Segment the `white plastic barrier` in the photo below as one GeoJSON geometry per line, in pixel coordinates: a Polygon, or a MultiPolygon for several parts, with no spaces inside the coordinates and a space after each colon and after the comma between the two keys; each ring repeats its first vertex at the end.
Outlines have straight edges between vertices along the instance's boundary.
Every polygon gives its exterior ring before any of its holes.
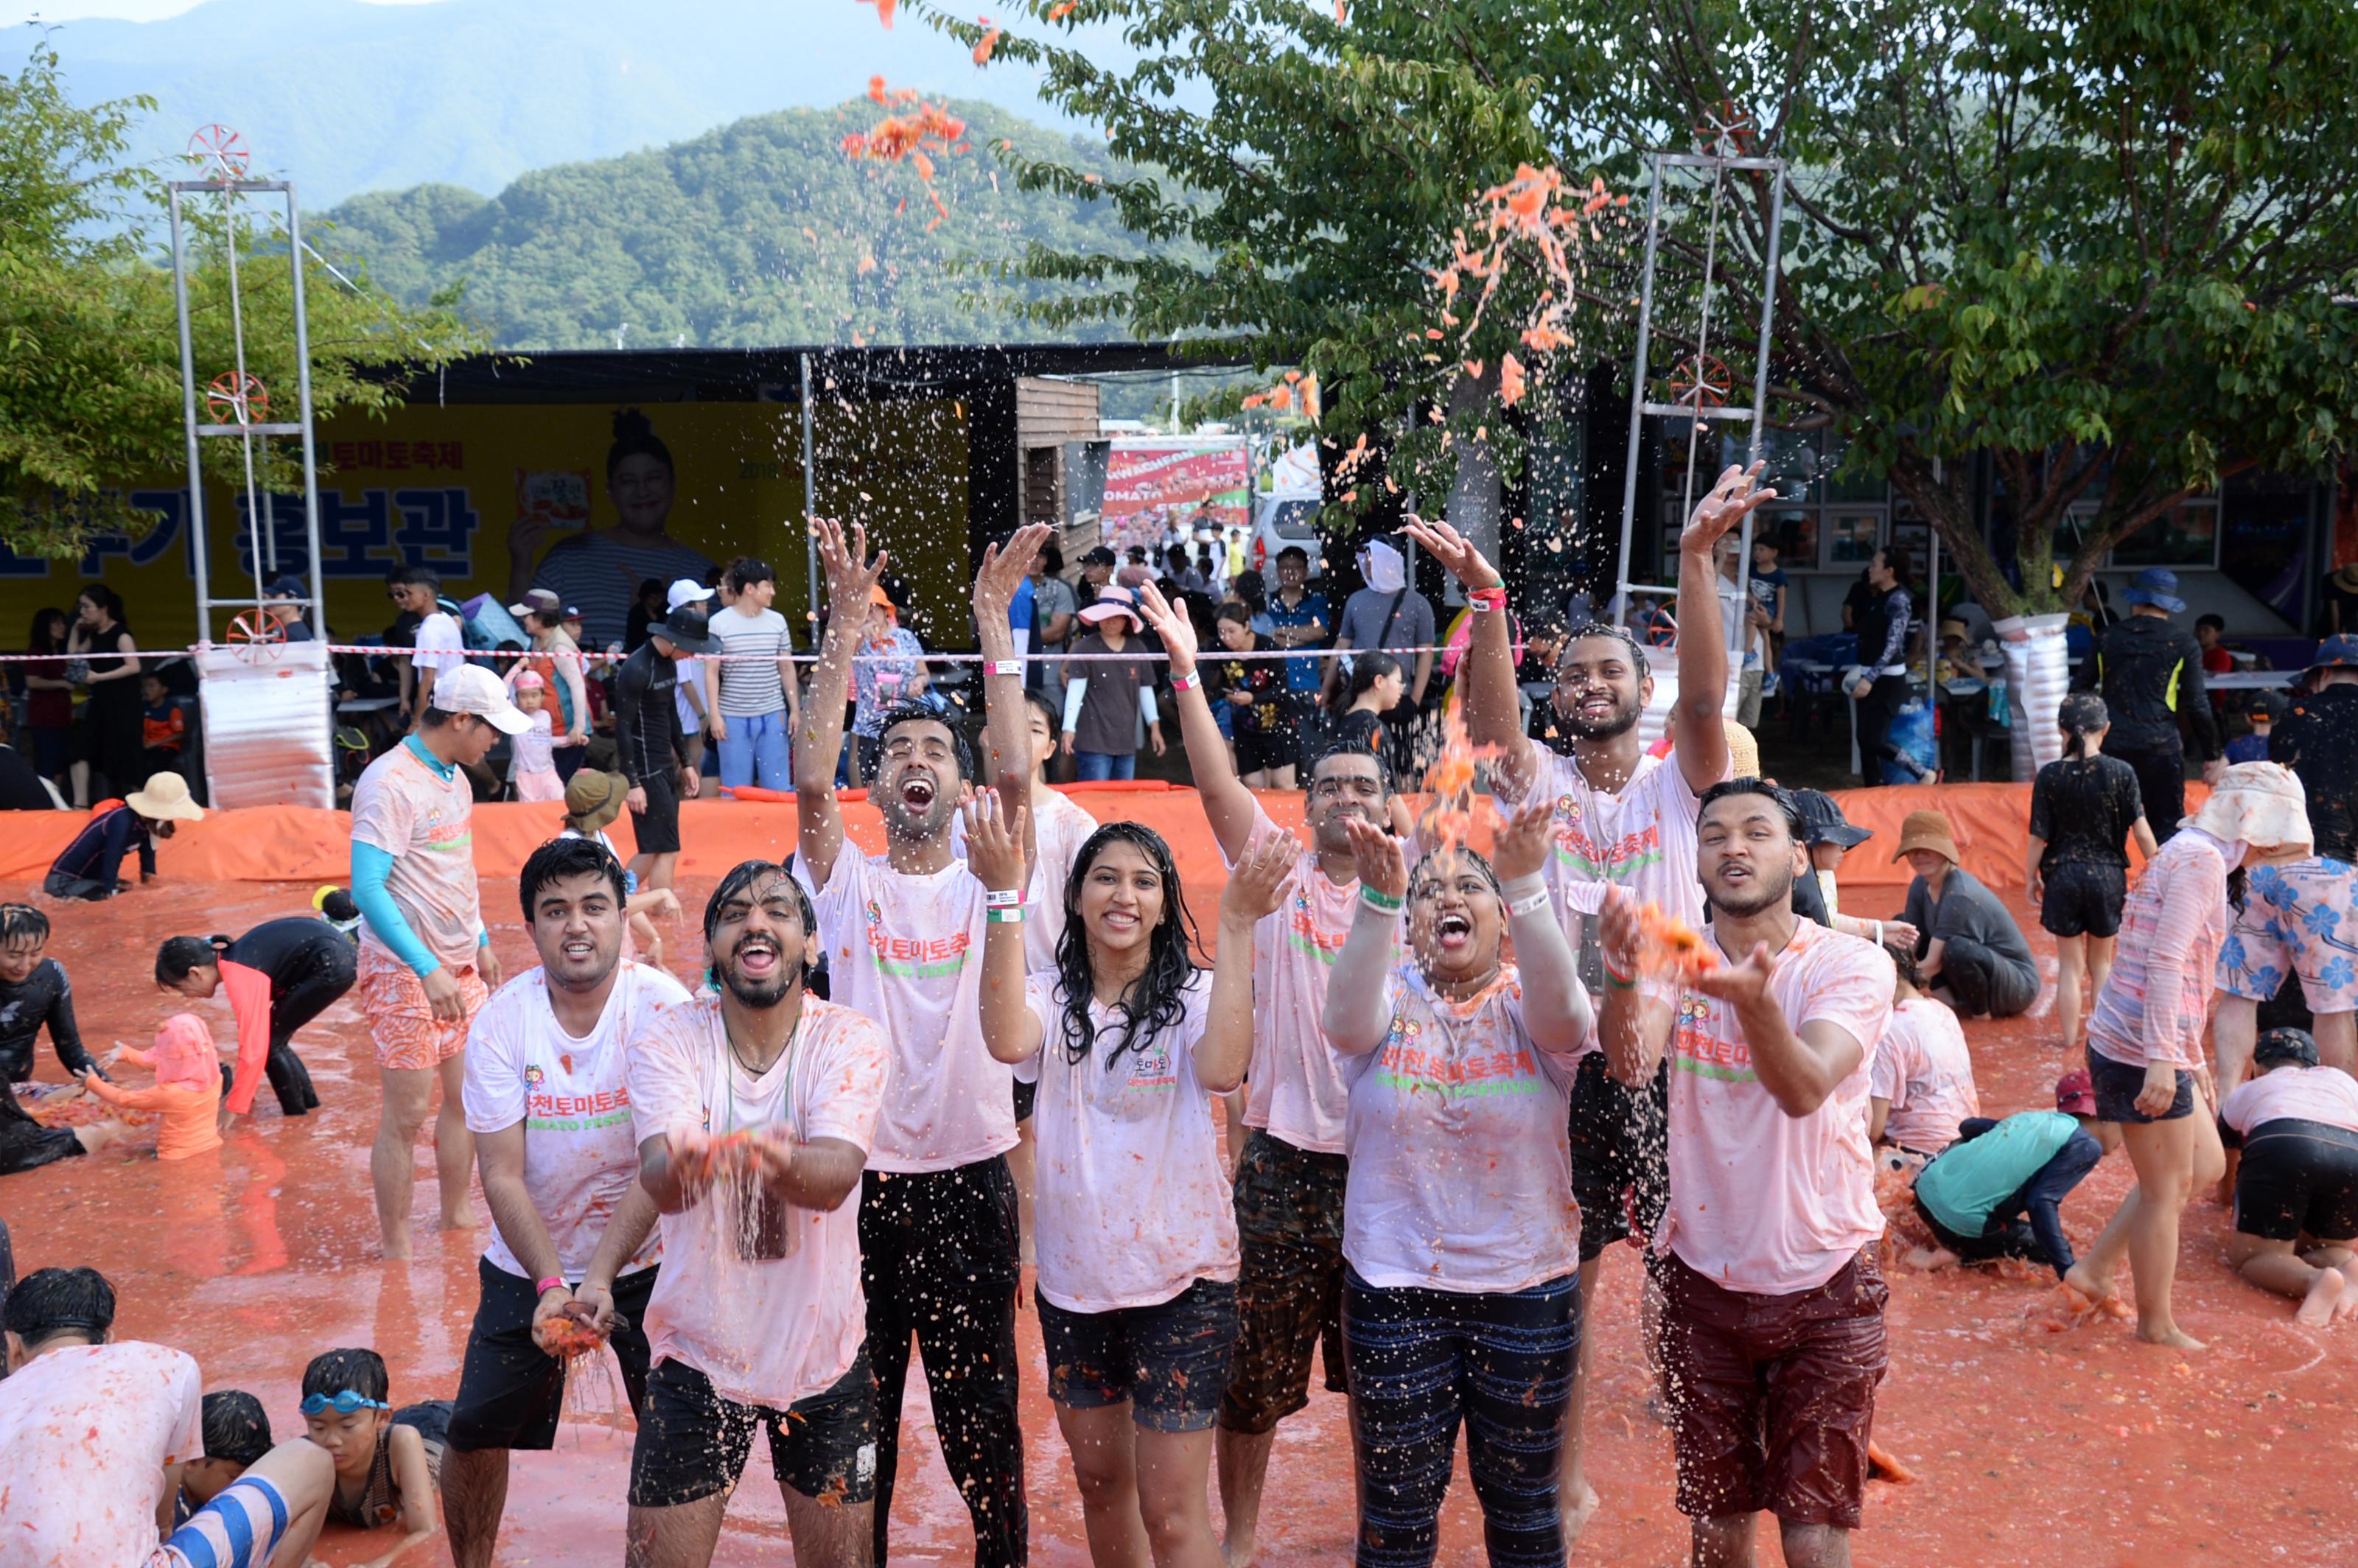
{"type": "Polygon", "coordinates": [[[219,807],[295,805],[331,809],[335,805],[332,749],[331,660],[325,643],[313,642],[204,646],[195,652],[200,675],[205,768],[210,805],[219,807]]]}
{"type": "Polygon", "coordinates": [[[2006,663],[2011,724],[2013,775],[2017,782],[2031,781],[2040,767],[2062,757],[2062,739],[2057,721],[2058,708],[2070,686],[2066,634],[2069,614],[2058,613],[2030,617],[2011,617],[1994,622],[2006,663]]]}

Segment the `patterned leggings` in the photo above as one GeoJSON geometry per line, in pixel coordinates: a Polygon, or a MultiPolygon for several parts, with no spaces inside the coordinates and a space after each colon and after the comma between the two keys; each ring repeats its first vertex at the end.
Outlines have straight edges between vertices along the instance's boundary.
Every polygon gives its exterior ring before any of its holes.
{"type": "Polygon", "coordinates": [[[1433,1563],[1459,1424],[1466,1428],[1468,1469],[1483,1512],[1488,1562],[1496,1568],[1562,1568],[1565,1559],[1558,1504],[1558,1456],[1581,1328],[1576,1276],[1569,1274],[1516,1293],[1473,1294],[1417,1288],[1376,1288],[1352,1271],[1346,1276],[1343,1320],[1355,1421],[1362,1458],[1357,1568],[1425,1568],[1433,1563]]]}

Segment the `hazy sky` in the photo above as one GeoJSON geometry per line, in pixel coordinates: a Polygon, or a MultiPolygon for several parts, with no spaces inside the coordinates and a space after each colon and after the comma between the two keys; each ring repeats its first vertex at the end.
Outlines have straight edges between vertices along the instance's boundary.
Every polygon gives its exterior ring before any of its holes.
{"type": "MultiPolygon", "coordinates": [[[[87,17],[114,18],[150,22],[193,9],[200,0],[43,0],[38,4],[28,4],[24,0],[0,0],[0,23],[13,25],[38,17],[49,21],[67,21],[87,17]]],[[[435,0],[362,0],[369,4],[430,4],[435,0]]]]}

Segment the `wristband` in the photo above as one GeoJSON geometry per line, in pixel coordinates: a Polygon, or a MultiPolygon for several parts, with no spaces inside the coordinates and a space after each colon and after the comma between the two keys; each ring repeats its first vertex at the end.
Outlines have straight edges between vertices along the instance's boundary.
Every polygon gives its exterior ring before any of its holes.
{"type": "Polygon", "coordinates": [[[990,676],[1005,676],[1021,677],[1024,672],[1024,662],[1020,659],[990,660],[985,662],[985,674],[990,676]]]}
{"type": "Polygon", "coordinates": [[[568,1289],[564,1280],[560,1277],[552,1276],[536,1281],[536,1294],[544,1295],[553,1289],[568,1289]]]}
{"type": "Polygon", "coordinates": [[[1404,897],[1386,893],[1370,886],[1363,884],[1360,891],[1361,901],[1368,907],[1385,914],[1398,914],[1404,906],[1404,897]]]}
{"type": "Polygon", "coordinates": [[[1623,977],[1613,970],[1608,964],[1605,970],[1607,984],[1614,989],[1631,989],[1636,988],[1637,982],[1634,977],[1623,977]]]}
{"type": "Polygon", "coordinates": [[[1199,673],[1192,671],[1184,674],[1174,672],[1170,677],[1170,684],[1174,692],[1192,690],[1199,688],[1201,685],[1201,677],[1199,673]]]}
{"type": "Polygon", "coordinates": [[[1023,907],[1019,903],[1011,906],[995,907],[987,909],[987,921],[991,924],[1022,924],[1026,915],[1023,907]]]}
{"type": "Polygon", "coordinates": [[[1544,910],[1549,906],[1551,900],[1549,892],[1544,887],[1538,891],[1520,899],[1509,903],[1507,907],[1511,915],[1520,916],[1529,915],[1544,910]]]}
{"type": "Polygon", "coordinates": [[[986,903],[988,908],[1003,908],[1022,905],[1025,902],[1022,890],[993,890],[986,891],[986,903]]]}
{"type": "Polygon", "coordinates": [[[1507,601],[1506,591],[1502,584],[1492,588],[1469,591],[1466,597],[1469,609],[1476,612],[1487,612],[1504,609],[1507,601]]]}
{"type": "Polygon", "coordinates": [[[1884,944],[1884,923],[1880,920],[1877,920],[1872,923],[1874,927],[1874,944],[1880,948],[1884,944]]]}

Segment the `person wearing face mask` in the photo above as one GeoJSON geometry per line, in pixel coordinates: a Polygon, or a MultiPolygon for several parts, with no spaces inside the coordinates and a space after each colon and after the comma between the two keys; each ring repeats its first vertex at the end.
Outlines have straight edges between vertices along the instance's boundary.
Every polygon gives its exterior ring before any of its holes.
{"type": "MultiPolygon", "coordinates": [[[[1012,1074],[987,1050],[979,1026],[980,954],[988,908],[1021,911],[1024,883],[989,888],[954,851],[953,822],[975,772],[965,740],[940,712],[906,703],[880,714],[871,802],[882,818],[886,852],[871,858],[847,843],[833,779],[853,664],[865,630],[862,615],[887,558],[867,559],[865,533],[822,518],[816,526],[831,611],[811,686],[795,766],[800,845],[794,876],[811,893],[822,947],[830,955],[830,995],[882,1027],[893,1064],[889,1088],[869,1152],[858,1220],[870,1346],[879,1391],[873,1555],[882,1563],[898,1465],[900,1419],[913,1336],[922,1351],[945,1459],[970,1513],[981,1568],[1023,1563],[1028,1553],[1014,1322],[1020,1249],[1017,1190],[1006,1156],[1017,1143],[1012,1074]]],[[[1037,852],[1030,822],[1029,710],[1009,619],[1013,593],[1051,530],[1033,524],[987,550],[973,590],[993,773],[1011,822],[1021,818],[1026,864],[1037,852]]]]}
{"type": "Polygon", "coordinates": [[[1749,1562],[1759,1512],[1775,1515],[1786,1562],[1799,1568],[1836,1568],[1850,1562],[1849,1537],[1860,1521],[1877,1386],[1886,1368],[1885,1299],[1874,1247],[1883,1231],[1868,1137],[1872,1053],[1893,1006],[1894,964],[1878,947],[1796,915],[1791,889],[1809,866],[1799,814],[1783,790],[1756,778],[1735,778],[1704,792],[1696,829],[1699,877],[1713,911],[1706,969],[1671,963],[1644,935],[1635,899],[1620,889],[1608,893],[1600,925],[1607,983],[1599,1027],[1605,1056],[1621,1082],[1645,1083],[1670,1061],[1669,1203],[1651,1266],[1664,1305],[1660,1346],[1664,1396],[1672,1414],[1679,1510],[1689,1518],[1697,1565],[1749,1562]]]}
{"type": "Polygon", "coordinates": [[[775,576],[767,563],[741,556],[729,567],[725,580],[731,602],[710,617],[709,631],[719,657],[703,661],[708,721],[719,749],[720,784],[730,789],[757,784],[763,789],[792,788],[791,738],[799,721],[798,692],[792,662],[793,642],[785,619],[772,607],[776,592],[775,576]]]}
{"type": "MultiPolygon", "coordinates": [[[[1136,823],[1109,822],[1083,846],[1062,899],[1067,921],[1054,967],[1025,975],[1022,922],[994,918],[986,933],[980,1027],[992,1055],[1038,1085],[1038,1305],[1054,1404],[1078,1477],[1092,1558],[1098,1562],[1214,1562],[1217,1551],[1206,1499],[1215,1420],[1229,1379],[1237,1330],[1238,1226],[1213,1104],[1240,1085],[1253,1045],[1254,925],[1284,900],[1296,853],[1290,838],[1273,831],[1260,838],[1236,864],[1221,896],[1219,957],[1209,976],[1188,952],[1193,931],[1168,844],[1136,823]]],[[[968,847],[976,871],[994,888],[1022,885],[1023,849],[988,795],[968,812],[968,847]]]]}
{"type": "Polygon", "coordinates": [[[1410,869],[1399,840],[1357,817],[1347,823],[1360,880],[1359,900],[1323,1008],[1322,1025],[1347,1084],[1344,1313],[1361,1504],[1357,1559],[1361,1566],[1433,1560],[1460,1424],[1491,1562],[1541,1564],[1564,1562],[1559,1454],[1582,1336],[1578,1229],[1564,1128],[1576,1056],[1595,1043],[1592,1010],[1542,874],[1553,803],[1541,798],[1515,813],[1496,833],[1497,869],[1470,849],[1440,849],[1410,869]],[[1515,963],[1505,962],[1503,942],[1511,930],[1515,963]]]}
{"type": "MultiPolygon", "coordinates": [[[[1408,580],[1406,557],[1393,544],[1376,538],[1362,550],[1359,563],[1367,585],[1347,600],[1334,641],[1336,650],[1385,651],[1395,654],[1409,676],[1401,699],[1383,718],[1391,750],[1388,758],[1396,772],[1404,775],[1415,766],[1416,739],[1412,732],[1430,689],[1437,635],[1437,620],[1431,602],[1408,580]]],[[[1324,660],[1321,697],[1331,705],[1346,676],[1344,659],[1324,660]]]]}
{"type": "MultiPolygon", "coordinates": [[[[1654,689],[1645,653],[1623,630],[1595,622],[1572,629],[1556,666],[1552,703],[1556,724],[1570,738],[1568,754],[1540,746],[1524,734],[1506,620],[1504,579],[1473,545],[1447,525],[1415,523],[1408,531],[1457,578],[1477,614],[1461,679],[1468,738],[1502,750],[1492,777],[1501,805],[1550,800],[1554,807],[1553,842],[1544,870],[1557,918],[1578,927],[1584,981],[1594,1000],[1606,982],[1595,958],[1595,924],[1606,888],[1617,886],[1694,927],[1704,922],[1704,902],[1696,873],[1694,828],[1701,793],[1729,776],[1728,733],[1720,712],[1728,680],[1727,643],[1713,634],[1682,637],[1676,647],[1680,700],[1669,717],[1670,757],[1653,757],[1643,744],[1639,720],[1654,689]]],[[[1574,1189],[1584,1218],[1580,1234],[1584,1306],[1591,1298],[1604,1247],[1650,1234],[1662,1211],[1667,1176],[1662,1131],[1668,1079],[1625,1087],[1593,1053],[1581,1060],[1570,1121],[1574,1189]]],[[[1731,465],[1698,503],[1680,540],[1678,624],[1696,629],[1718,625],[1714,546],[1776,492],[1756,488],[1759,464],[1748,470],[1731,465]]],[[[1574,1541],[1597,1501],[1583,1466],[1581,1387],[1575,1387],[1567,1423],[1562,1497],[1569,1539],[1574,1541]]]]}

